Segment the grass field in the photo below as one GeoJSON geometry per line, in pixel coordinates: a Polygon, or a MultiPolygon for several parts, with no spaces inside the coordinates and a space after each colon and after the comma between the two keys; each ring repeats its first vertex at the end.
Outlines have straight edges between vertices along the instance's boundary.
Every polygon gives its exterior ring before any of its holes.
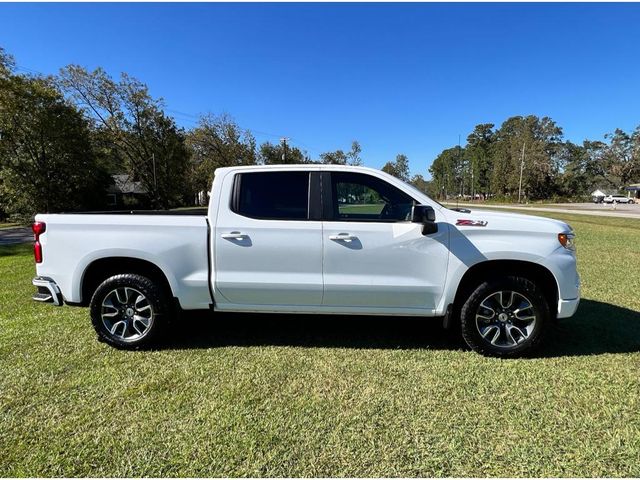
{"type": "Polygon", "coordinates": [[[578,235],[579,268],[583,279],[583,301],[576,316],[555,326],[537,358],[514,360],[487,359],[470,352],[425,320],[389,318],[221,315],[214,319],[192,317],[184,319],[179,330],[156,351],[121,352],[96,342],[85,309],[40,305],[30,301],[34,268],[28,246],[0,247],[0,476],[579,476],[640,476],[640,221],[551,214],[571,222],[578,235]]]}
{"type": "Polygon", "coordinates": [[[0,222],[0,229],[11,228],[16,227],[23,226],[22,224],[14,222],[0,222]]]}

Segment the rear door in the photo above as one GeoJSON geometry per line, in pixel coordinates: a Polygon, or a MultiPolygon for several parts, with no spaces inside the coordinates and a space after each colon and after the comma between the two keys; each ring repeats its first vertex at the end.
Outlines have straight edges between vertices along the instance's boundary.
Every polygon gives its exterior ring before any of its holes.
{"type": "Polygon", "coordinates": [[[447,228],[441,228],[436,234],[422,235],[422,225],[409,222],[412,206],[416,201],[408,194],[380,178],[369,174],[335,171],[323,174],[322,188],[324,208],[324,305],[359,308],[362,312],[391,311],[415,313],[435,308],[442,294],[446,276],[448,253],[446,246],[447,228]]]}
{"type": "MultiPolygon", "coordinates": [[[[270,305],[288,306],[303,305],[320,305],[322,301],[323,284],[322,277],[322,225],[319,208],[319,176],[308,171],[265,171],[238,173],[225,179],[223,190],[231,200],[229,205],[220,205],[214,231],[214,265],[216,290],[230,306],[237,305],[253,306],[258,310],[270,305]]],[[[218,301],[218,306],[224,309],[224,301],[218,301]]]]}

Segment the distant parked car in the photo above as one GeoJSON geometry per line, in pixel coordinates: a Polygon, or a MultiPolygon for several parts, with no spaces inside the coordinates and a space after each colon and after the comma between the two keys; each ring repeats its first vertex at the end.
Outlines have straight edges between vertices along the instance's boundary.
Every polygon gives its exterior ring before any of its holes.
{"type": "Polygon", "coordinates": [[[631,204],[635,203],[633,198],[628,197],[621,195],[609,195],[605,197],[604,196],[603,202],[608,204],[617,203],[624,203],[631,204]]]}

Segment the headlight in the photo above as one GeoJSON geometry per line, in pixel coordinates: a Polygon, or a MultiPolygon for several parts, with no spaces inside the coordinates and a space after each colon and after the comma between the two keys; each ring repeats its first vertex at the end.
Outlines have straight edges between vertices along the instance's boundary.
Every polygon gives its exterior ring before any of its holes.
{"type": "Polygon", "coordinates": [[[559,234],[558,235],[558,240],[561,245],[565,248],[569,250],[574,251],[576,250],[575,238],[575,234],[573,233],[561,233],[559,234]]]}

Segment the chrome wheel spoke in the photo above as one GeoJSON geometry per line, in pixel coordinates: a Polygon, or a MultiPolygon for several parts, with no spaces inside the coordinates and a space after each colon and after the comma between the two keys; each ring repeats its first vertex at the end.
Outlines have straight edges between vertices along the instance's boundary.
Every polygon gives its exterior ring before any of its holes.
{"type": "MultiPolygon", "coordinates": [[[[135,331],[140,335],[142,335],[144,332],[145,328],[140,329],[138,325],[139,321],[137,321],[134,317],[134,321],[132,322],[132,326],[135,331]]],[[[144,328],[144,325],[143,326],[144,328]]]]}
{"type": "Polygon", "coordinates": [[[114,323],[110,331],[111,334],[115,335],[118,333],[116,333],[119,328],[121,328],[122,332],[119,336],[124,337],[126,329],[126,323],[122,320],[121,320],[114,323]]]}
{"type": "Polygon", "coordinates": [[[138,315],[134,315],[132,323],[133,328],[141,335],[149,328],[150,324],[150,318],[144,317],[138,315]]]}
{"type": "Polygon", "coordinates": [[[499,301],[499,305],[504,309],[508,308],[512,305],[515,291],[514,293],[513,291],[508,292],[500,291],[499,293],[498,291],[499,301]],[[507,304],[505,301],[508,300],[507,304]]]}
{"type": "Polygon", "coordinates": [[[518,341],[514,338],[512,334],[512,330],[508,324],[505,328],[505,334],[506,340],[509,345],[517,345],[518,341]]]}
{"type": "Polygon", "coordinates": [[[518,338],[513,340],[517,343],[519,343],[528,338],[528,334],[526,331],[519,327],[515,325],[512,324],[507,327],[508,332],[509,330],[509,334],[513,339],[513,331],[517,332],[518,338]]]}
{"type": "Polygon", "coordinates": [[[127,290],[126,288],[122,289],[119,289],[115,290],[115,295],[117,299],[118,302],[122,305],[126,304],[128,299],[127,290]]]}
{"type": "Polygon", "coordinates": [[[478,314],[477,312],[477,317],[479,317],[488,321],[492,320],[495,316],[496,313],[494,309],[488,305],[487,306],[486,300],[480,304],[480,308],[478,314]],[[482,313],[479,312],[482,311],[482,313]]]}
{"type": "Polygon", "coordinates": [[[480,332],[483,338],[489,340],[492,344],[499,338],[500,334],[500,330],[499,326],[493,324],[486,327],[482,330],[480,332]]]}

